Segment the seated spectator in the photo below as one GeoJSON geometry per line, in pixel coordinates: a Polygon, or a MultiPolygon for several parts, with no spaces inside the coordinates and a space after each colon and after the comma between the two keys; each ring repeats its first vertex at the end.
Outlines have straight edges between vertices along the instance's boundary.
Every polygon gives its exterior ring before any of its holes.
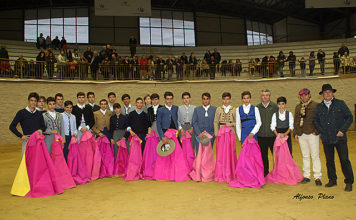
{"type": "Polygon", "coordinates": [[[46,40],[43,36],[43,32],[42,34],[41,32],[39,37],[37,37],[37,40],[36,45],[37,49],[40,49],[42,47],[44,49],[46,49],[46,40]]]}
{"type": "Polygon", "coordinates": [[[63,49],[67,49],[67,42],[64,36],[63,36],[60,43],[61,44],[61,48],[63,49]]]}
{"type": "Polygon", "coordinates": [[[46,47],[47,48],[51,47],[51,40],[50,36],[47,36],[45,41],[46,47]]]}
{"type": "Polygon", "coordinates": [[[54,40],[53,38],[51,45],[52,43],[52,45],[55,50],[61,48],[61,43],[57,35],[54,40]]]}
{"type": "Polygon", "coordinates": [[[340,49],[339,47],[338,53],[339,57],[345,56],[344,55],[346,51],[349,56],[350,53],[348,47],[346,47],[344,43],[342,43],[340,49]]]}

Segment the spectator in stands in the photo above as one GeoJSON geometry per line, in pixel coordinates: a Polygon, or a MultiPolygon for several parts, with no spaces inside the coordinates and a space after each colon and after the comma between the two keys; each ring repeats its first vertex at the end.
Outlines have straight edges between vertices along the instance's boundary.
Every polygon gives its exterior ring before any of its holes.
{"type": "Polygon", "coordinates": [[[219,64],[221,60],[221,56],[219,52],[218,53],[217,48],[214,48],[214,53],[213,51],[212,56],[214,56],[214,61],[215,59],[216,64],[219,64]]]}
{"type": "Polygon", "coordinates": [[[338,52],[334,52],[333,58],[334,70],[334,74],[337,75],[339,71],[341,60],[340,62],[340,58],[338,52]]]}
{"type": "Polygon", "coordinates": [[[165,65],[165,61],[161,55],[158,60],[156,62],[156,64],[155,62],[157,68],[156,69],[156,75],[158,78],[156,79],[161,79],[162,76],[162,79],[165,79],[165,71],[164,67],[165,65]]]}
{"type": "Polygon", "coordinates": [[[263,78],[266,78],[268,74],[268,69],[269,55],[264,55],[266,56],[262,58],[262,72],[263,78]]]}
{"type": "Polygon", "coordinates": [[[97,80],[97,72],[99,68],[100,61],[100,57],[99,57],[97,52],[95,50],[93,53],[93,56],[91,60],[90,61],[90,65],[91,75],[93,80],[97,80]]]}
{"type": "Polygon", "coordinates": [[[140,67],[140,79],[148,79],[146,78],[147,76],[148,64],[148,60],[144,54],[140,59],[139,61],[140,67]]]}
{"type": "Polygon", "coordinates": [[[205,76],[203,77],[208,77],[209,72],[210,68],[208,63],[207,60],[203,59],[201,64],[202,74],[203,75],[205,76]]]}
{"type": "Polygon", "coordinates": [[[296,57],[293,52],[294,51],[290,51],[287,60],[289,63],[289,68],[291,76],[294,77],[295,75],[296,58],[296,57]]]}
{"type": "Polygon", "coordinates": [[[284,65],[285,60],[286,62],[286,58],[283,52],[284,51],[280,51],[278,57],[277,56],[278,69],[280,76],[280,77],[284,77],[283,71],[284,65]]]}
{"type": "Polygon", "coordinates": [[[302,77],[305,77],[306,71],[306,61],[304,57],[302,57],[299,61],[300,64],[301,74],[302,77]]]}
{"type": "Polygon", "coordinates": [[[15,68],[14,66],[15,76],[22,78],[27,76],[28,75],[27,73],[27,69],[28,65],[27,64],[27,60],[23,58],[23,56],[21,53],[18,58],[15,62],[15,68]]]}
{"type": "Polygon", "coordinates": [[[104,60],[101,61],[101,72],[103,76],[104,80],[109,80],[111,72],[110,69],[110,61],[107,55],[104,59],[104,60]]]}
{"type": "Polygon", "coordinates": [[[60,43],[61,44],[61,48],[63,49],[67,49],[67,42],[64,36],[63,36],[60,43]]]}
{"type": "Polygon", "coordinates": [[[65,51],[65,53],[67,60],[72,60],[73,58],[73,56],[71,50],[68,48],[66,48],[65,51]]]}
{"type": "Polygon", "coordinates": [[[177,80],[180,79],[182,79],[183,75],[183,64],[181,60],[177,58],[179,57],[177,56],[175,56],[174,59],[174,65],[176,66],[176,70],[177,80]]]}
{"type": "Polygon", "coordinates": [[[46,67],[49,80],[50,79],[52,79],[54,74],[54,66],[56,62],[56,59],[53,53],[49,53],[48,57],[47,55],[46,58],[46,67]]]}
{"type": "Polygon", "coordinates": [[[204,61],[205,59],[208,63],[210,61],[211,53],[210,54],[210,49],[207,49],[205,54],[204,57],[204,61]]]}
{"type": "Polygon", "coordinates": [[[43,36],[43,32],[42,34],[41,32],[39,37],[37,37],[37,40],[36,45],[37,49],[40,49],[42,47],[44,49],[46,49],[46,40],[43,36]]]}
{"type": "Polygon", "coordinates": [[[75,59],[71,58],[69,59],[68,60],[68,74],[67,78],[71,79],[75,79],[73,78],[77,77],[77,63],[73,60],[75,59]]]}
{"type": "Polygon", "coordinates": [[[343,42],[341,45],[341,46],[338,51],[338,54],[341,59],[342,55],[343,57],[346,51],[348,54],[350,53],[348,47],[347,48],[343,42]]]}
{"type": "Polygon", "coordinates": [[[36,74],[35,78],[42,78],[43,74],[45,70],[45,65],[46,59],[44,51],[41,51],[37,57],[36,58],[36,74]]]}
{"type": "Polygon", "coordinates": [[[46,47],[47,48],[51,47],[51,40],[50,36],[47,36],[45,41],[46,47]]]}
{"type": "Polygon", "coordinates": [[[234,73],[235,76],[240,76],[242,69],[242,64],[240,60],[241,59],[236,59],[235,64],[234,71],[235,75],[234,73]]]}
{"type": "Polygon", "coordinates": [[[168,74],[168,80],[171,80],[172,78],[173,73],[174,59],[173,61],[172,56],[168,56],[170,57],[166,60],[166,67],[168,74]]]}
{"type": "Polygon", "coordinates": [[[255,68],[256,72],[259,72],[257,73],[261,74],[261,63],[259,58],[255,58],[255,68]]]}
{"type": "Polygon", "coordinates": [[[119,56],[116,49],[112,49],[112,54],[115,54],[115,57],[119,58],[119,56]]]}
{"type": "Polygon", "coordinates": [[[350,73],[350,69],[352,61],[352,60],[349,56],[346,50],[344,54],[341,58],[341,60],[343,68],[343,72],[344,74],[346,73],[350,73]]]}
{"type": "Polygon", "coordinates": [[[0,59],[9,59],[8,51],[6,50],[6,46],[5,45],[1,45],[0,54],[0,59]]]}
{"type": "Polygon", "coordinates": [[[137,56],[134,56],[132,59],[131,63],[132,65],[132,69],[130,71],[132,75],[131,78],[134,79],[139,79],[140,75],[139,77],[139,60],[137,56]]]}
{"type": "Polygon", "coordinates": [[[109,59],[110,60],[111,60],[113,52],[113,49],[112,49],[110,44],[107,44],[106,49],[106,55],[109,59]]]}
{"type": "Polygon", "coordinates": [[[89,64],[87,59],[83,56],[85,55],[81,55],[79,60],[78,61],[78,72],[80,76],[80,79],[85,80],[83,79],[87,79],[88,75],[88,64],[89,64]]]}
{"type": "Polygon", "coordinates": [[[79,51],[80,50],[76,48],[75,50],[74,48],[74,51],[72,55],[73,60],[74,62],[78,63],[78,62],[80,58],[79,51]]]}
{"type": "Polygon", "coordinates": [[[91,48],[92,47],[88,46],[86,51],[85,51],[83,55],[84,55],[84,57],[88,60],[86,61],[91,61],[93,56],[93,51],[92,53],[91,48]]]}
{"type": "Polygon", "coordinates": [[[324,75],[325,69],[325,52],[323,52],[320,48],[318,51],[317,58],[320,65],[321,73],[323,75],[324,75]]]}
{"type": "Polygon", "coordinates": [[[131,37],[130,35],[129,44],[131,56],[132,57],[136,54],[136,50],[137,42],[136,38],[132,35],[131,37]]]}
{"type": "Polygon", "coordinates": [[[189,67],[187,74],[188,74],[188,78],[189,80],[191,75],[194,78],[196,74],[196,71],[197,59],[194,53],[192,52],[191,51],[191,55],[190,55],[188,63],[190,64],[189,67]]]}
{"type": "Polygon", "coordinates": [[[183,52],[180,58],[180,59],[182,63],[183,64],[187,64],[188,62],[188,58],[185,53],[186,52],[183,52]]]}
{"type": "Polygon", "coordinates": [[[270,56],[269,61],[269,65],[268,69],[269,73],[269,77],[273,77],[274,73],[275,73],[277,68],[276,65],[276,61],[274,56],[270,56]]]}
{"type": "Polygon", "coordinates": [[[215,60],[215,57],[212,55],[209,62],[208,61],[210,72],[210,79],[215,79],[216,67],[217,64],[215,60]]]}
{"type": "Polygon", "coordinates": [[[63,77],[66,72],[67,68],[66,69],[67,61],[67,56],[66,56],[64,51],[62,50],[61,50],[59,55],[57,56],[57,60],[58,64],[57,65],[57,69],[59,73],[61,78],[63,77]]]}
{"type": "Polygon", "coordinates": [[[57,35],[55,38],[55,39],[52,40],[52,45],[55,50],[60,48],[61,47],[61,43],[57,35]]]}
{"type": "Polygon", "coordinates": [[[253,76],[254,74],[255,67],[255,63],[254,59],[250,59],[249,64],[249,72],[250,76],[253,76]]]}
{"type": "Polygon", "coordinates": [[[106,52],[107,52],[106,48],[107,49],[106,45],[104,45],[102,50],[101,50],[99,54],[101,61],[104,60],[107,55],[106,52]]]}
{"type": "Polygon", "coordinates": [[[315,52],[313,51],[311,51],[309,57],[309,68],[310,72],[309,76],[313,76],[313,72],[315,67],[315,60],[316,62],[315,52]]]}

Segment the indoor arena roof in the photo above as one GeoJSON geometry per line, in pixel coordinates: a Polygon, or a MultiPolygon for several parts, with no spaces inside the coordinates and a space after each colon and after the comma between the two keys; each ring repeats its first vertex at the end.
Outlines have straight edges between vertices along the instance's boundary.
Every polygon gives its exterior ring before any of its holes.
{"type": "MultiPolygon", "coordinates": [[[[305,8],[305,0],[151,0],[152,4],[152,8],[176,9],[220,14],[228,16],[239,17],[244,17],[252,20],[261,21],[265,23],[273,23],[288,16],[293,17],[318,24],[326,24],[343,17],[349,13],[353,13],[356,12],[356,8],[325,8],[321,9],[315,8],[305,8]]],[[[26,1],[20,0],[1,0],[1,9],[27,8],[48,7],[89,6],[94,6],[94,0],[30,0],[26,1]]]]}

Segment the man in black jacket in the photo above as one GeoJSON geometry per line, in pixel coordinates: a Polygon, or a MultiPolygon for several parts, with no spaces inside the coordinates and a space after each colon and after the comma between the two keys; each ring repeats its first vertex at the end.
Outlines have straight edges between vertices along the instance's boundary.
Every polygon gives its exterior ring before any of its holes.
{"type": "Polygon", "coordinates": [[[87,95],[88,104],[85,105],[85,107],[91,108],[93,112],[100,110],[100,107],[99,106],[95,104],[95,93],[93,92],[88,92],[87,95]]]}
{"type": "Polygon", "coordinates": [[[78,131],[77,137],[80,142],[81,134],[86,131],[90,131],[93,126],[94,126],[95,122],[93,112],[91,108],[85,107],[85,94],[82,92],[78,92],[77,95],[77,103],[78,104],[73,107],[72,113],[76,118],[76,123],[78,131]]]}
{"type": "Polygon", "coordinates": [[[350,110],[347,106],[344,101],[334,98],[334,93],[337,91],[329,84],[323,84],[322,91],[318,94],[323,95],[324,100],[317,107],[313,119],[313,123],[320,134],[323,145],[327,163],[327,170],[329,181],[324,187],[331,187],[337,185],[337,178],[334,159],[334,148],[337,149],[343,173],[345,177],[344,183],[346,184],[345,191],[352,191],[352,186],[354,179],[352,167],[348,155],[348,150],[346,133],[353,120],[353,116],[350,110]]]}
{"type": "Polygon", "coordinates": [[[97,52],[95,51],[94,50],[93,56],[90,62],[90,67],[92,78],[92,80],[96,80],[97,78],[97,72],[99,68],[100,61],[100,57],[99,57],[97,52]]]}

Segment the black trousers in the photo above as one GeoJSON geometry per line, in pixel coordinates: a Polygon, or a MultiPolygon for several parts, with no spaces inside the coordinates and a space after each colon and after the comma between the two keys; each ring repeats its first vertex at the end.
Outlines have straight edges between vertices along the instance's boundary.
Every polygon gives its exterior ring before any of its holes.
{"type": "Polygon", "coordinates": [[[335,152],[334,147],[337,150],[342,169],[343,175],[344,173],[345,178],[344,182],[353,184],[354,182],[354,177],[352,168],[351,163],[349,159],[347,142],[342,142],[344,143],[328,144],[323,144],[326,160],[328,179],[336,183],[337,179],[336,171],[335,167],[334,152],[335,152]]]}
{"type": "Polygon", "coordinates": [[[68,147],[71,140],[71,136],[67,135],[65,135],[65,143],[63,148],[63,152],[66,162],[67,160],[67,159],[69,151],[68,147]]]}
{"type": "Polygon", "coordinates": [[[269,164],[268,153],[268,149],[270,149],[270,150],[273,155],[273,147],[275,139],[275,137],[258,137],[258,143],[260,147],[261,151],[264,168],[264,176],[268,176],[267,175],[269,172],[269,164]]]}

